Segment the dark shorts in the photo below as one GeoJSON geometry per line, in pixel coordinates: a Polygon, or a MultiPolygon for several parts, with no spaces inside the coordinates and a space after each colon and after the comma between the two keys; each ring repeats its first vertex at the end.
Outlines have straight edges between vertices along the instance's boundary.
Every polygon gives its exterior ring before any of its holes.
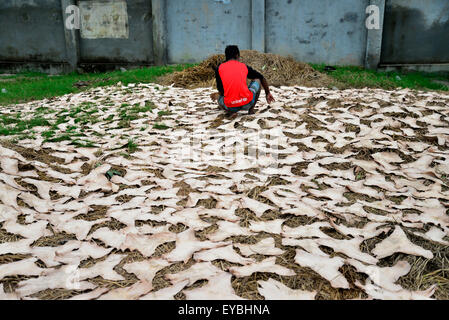
{"type": "Polygon", "coordinates": [[[252,81],[248,87],[248,88],[252,93],[253,91],[253,98],[251,102],[246,105],[240,107],[236,107],[230,108],[225,105],[224,100],[224,96],[220,96],[219,100],[218,101],[219,105],[229,112],[247,111],[256,104],[256,97],[258,93],[259,93],[261,89],[261,84],[257,81],[252,81]]]}

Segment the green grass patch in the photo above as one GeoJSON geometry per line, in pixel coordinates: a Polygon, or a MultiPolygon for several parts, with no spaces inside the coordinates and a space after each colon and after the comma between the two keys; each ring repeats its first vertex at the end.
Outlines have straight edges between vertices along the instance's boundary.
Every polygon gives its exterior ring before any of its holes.
{"type": "Polygon", "coordinates": [[[128,142],[127,147],[129,155],[130,154],[134,153],[137,150],[138,146],[132,139],[129,139],[128,142]]]}
{"type": "Polygon", "coordinates": [[[114,176],[116,175],[118,176],[122,176],[120,172],[116,170],[112,169],[110,170],[106,173],[106,177],[107,176],[109,180],[114,176]]]}
{"type": "Polygon", "coordinates": [[[171,115],[172,113],[169,111],[159,111],[158,114],[159,117],[171,115]]]}
{"type": "Polygon", "coordinates": [[[93,148],[97,146],[93,143],[94,142],[82,140],[78,139],[71,141],[71,145],[74,145],[78,147],[93,148]]]}
{"type": "Polygon", "coordinates": [[[0,135],[6,136],[18,134],[26,130],[29,130],[35,127],[44,126],[48,126],[51,124],[45,118],[39,117],[32,118],[28,120],[24,120],[16,115],[12,116],[4,115],[0,115],[0,135]]]}
{"type": "Polygon", "coordinates": [[[119,112],[119,118],[120,120],[118,126],[120,128],[126,128],[130,126],[130,122],[136,120],[140,119],[144,113],[151,112],[153,111],[154,105],[151,101],[146,101],[144,107],[139,104],[133,105],[135,106],[131,106],[128,104],[124,104],[120,106],[118,110],[119,112]]]}
{"type": "Polygon", "coordinates": [[[441,83],[437,83],[436,81],[442,81],[449,82],[449,74],[439,73],[411,72],[404,73],[400,72],[386,72],[371,70],[365,70],[364,68],[351,66],[345,67],[339,67],[337,66],[335,71],[325,72],[325,64],[311,64],[313,68],[321,72],[326,73],[336,82],[330,85],[341,89],[352,88],[380,88],[389,90],[399,88],[408,88],[418,90],[437,90],[448,91],[449,87],[441,83]]]}
{"type": "Polygon", "coordinates": [[[63,134],[59,136],[46,139],[45,142],[55,142],[70,141],[72,140],[71,135],[67,134],[63,134]]]}
{"type": "Polygon", "coordinates": [[[49,131],[45,131],[41,133],[41,136],[47,139],[50,139],[56,134],[55,131],[51,130],[47,130],[49,131]]]}
{"type": "Polygon", "coordinates": [[[98,108],[95,104],[88,102],[90,103],[83,103],[78,106],[73,107],[69,110],[67,114],[61,116],[60,121],[58,117],[57,125],[61,123],[66,122],[66,117],[70,117],[75,119],[74,122],[81,125],[94,124],[100,121],[95,115],[99,112],[98,108]]]}
{"type": "Polygon", "coordinates": [[[156,123],[153,125],[153,129],[161,130],[165,130],[169,129],[169,126],[168,126],[163,123],[156,123]]]}
{"type": "Polygon", "coordinates": [[[0,82],[0,89],[6,89],[6,93],[0,93],[0,105],[6,105],[50,98],[83,91],[96,87],[108,86],[116,84],[120,82],[124,85],[131,83],[147,83],[154,82],[157,77],[176,71],[180,71],[191,66],[191,64],[183,64],[185,65],[165,66],[158,66],[136,69],[123,72],[121,71],[116,71],[104,73],[97,73],[83,74],[73,73],[65,75],[51,76],[42,73],[30,72],[18,74],[9,77],[11,81],[0,82]],[[86,82],[90,85],[81,89],[74,85],[80,81],[86,82]]]}

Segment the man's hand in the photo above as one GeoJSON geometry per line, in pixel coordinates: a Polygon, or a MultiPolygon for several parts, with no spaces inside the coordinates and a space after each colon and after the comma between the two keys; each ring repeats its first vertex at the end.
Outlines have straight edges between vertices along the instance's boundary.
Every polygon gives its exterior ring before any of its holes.
{"type": "Polygon", "coordinates": [[[214,93],[210,95],[210,96],[213,101],[217,102],[220,96],[220,93],[214,93]]]}
{"type": "Polygon", "coordinates": [[[267,103],[270,104],[274,102],[275,102],[275,100],[271,93],[268,93],[266,96],[267,103]]]}

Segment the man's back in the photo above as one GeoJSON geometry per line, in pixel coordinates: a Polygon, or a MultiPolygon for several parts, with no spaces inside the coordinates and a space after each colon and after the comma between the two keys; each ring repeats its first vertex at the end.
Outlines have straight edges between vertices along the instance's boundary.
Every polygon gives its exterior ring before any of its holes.
{"type": "Polygon", "coordinates": [[[218,92],[211,94],[211,99],[218,102],[219,106],[226,111],[228,115],[235,115],[240,111],[248,111],[248,114],[254,114],[256,105],[261,91],[261,86],[263,86],[266,95],[267,103],[269,104],[275,101],[270,92],[269,85],[263,75],[249,66],[239,62],[240,54],[238,47],[234,45],[226,46],[225,54],[226,61],[218,66],[215,70],[216,79],[218,92]],[[247,87],[247,79],[254,80],[247,87]]]}
{"type": "Polygon", "coordinates": [[[231,60],[221,64],[218,68],[218,72],[220,76],[222,82],[224,93],[224,101],[227,106],[232,107],[239,107],[248,104],[253,98],[253,93],[249,90],[246,82],[248,75],[248,67],[244,64],[236,60],[231,60]]]}

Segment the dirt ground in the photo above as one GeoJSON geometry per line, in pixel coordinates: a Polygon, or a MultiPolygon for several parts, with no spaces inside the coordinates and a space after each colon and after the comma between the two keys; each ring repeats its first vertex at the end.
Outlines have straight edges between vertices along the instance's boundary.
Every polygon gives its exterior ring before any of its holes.
{"type": "Polygon", "coordinates": [[[263,93],[256,115],[243,114],[233,120],[228,120],[209,98],[212,88],[186,89],[150,84],[119,85],[16,106],[8,112],[32,117],[40,106],[47,109],[39,115],[49,120],[55,138],[76,131],[71,139],[44,140],[49,127],[33,127],[34,133],[11,142],[3,138],[0,150],[0,299],[449,299],[449,216],[447,212],[449,200],[449,118],[447,94],[405,90],[387,91],[374,89],[338,90],[291,86],[272,89],[277,102],[268,107],[263,93]],[[84,118],[70,111],[80,106],[90,106],[84,118]],[[86,145],[74,144],[74,137],[83,140],[86,145]]]}

